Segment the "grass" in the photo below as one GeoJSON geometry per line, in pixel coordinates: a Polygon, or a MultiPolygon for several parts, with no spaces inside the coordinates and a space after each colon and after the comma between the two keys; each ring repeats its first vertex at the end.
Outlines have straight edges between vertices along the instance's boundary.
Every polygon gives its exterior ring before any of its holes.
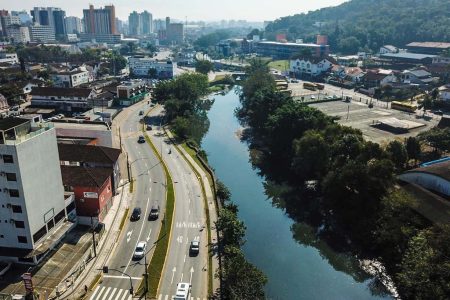
{"type": "MultiPolygon", "coordinates": [[[[158,237],[157,243],[150,262],[147,268],[148,272],[148,285],[149,289],[148,294],[152,299],[156,297],[159,284],[164,266],[169,245],[170,236],[175,203],[175,194],[172,179],[168,170],[168,169],[148,135],[144,131],[144,135],[147,142],[151,147],[155,154],[161,162],[165,173],[167,186],[166,199],[166,212],[163,220],[164,224],[163,226],[164,230],[160,230],[158,237]]],[[[138,293],[142,293],[143,285],[141,284],[138,290],[138,293]]]]}
{"type": "Polygon", "coordinates": [[[287,71],[285,70],[289,69],[289,61],[287,60],[274,60],[276,61],[272,61],[267,65],[271,68],[276,69],[280,71],[287,71]]]}

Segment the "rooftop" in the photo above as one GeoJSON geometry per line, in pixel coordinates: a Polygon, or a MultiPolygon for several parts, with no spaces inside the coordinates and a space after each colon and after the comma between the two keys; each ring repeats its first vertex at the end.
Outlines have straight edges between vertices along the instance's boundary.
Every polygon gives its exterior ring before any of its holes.
{"type": "Polygon", "coordinates": [[[61,171],[63,183],[65,186],[80,187],[102,187],[111,175],[114,169],[110,168],[92,168],[72,166],[61,166],[61,171]]]}
{"type": "Polygon", "coordinates": [[[421,60],[423,59],[436,57],[436,55],[425,54],[413,53],[404,52],[401,52],[397,53],[390,53],[382,54],[381,57],[388,58],[401,58],[408,59],[421,60]]]}
{"type": "Polygon", "coordinates": [[[5,131],[13,128],[31,121],[26,119],[18,118],[13,118],[9,117],[11,118],[0,119],[0,131],[5,131]]]}
{"type": "Polygon", "coordinates": [[[79,88],[66,88],[46,87],[36,87],[32,89],[31,95],[38,96],[51,96],[72,97],[83,97],[87,98],[91,93],[93,89],[79,88]]]}
{"type": "Polygon", "coordinates": [[[322,47],[321,45],[309,43],[298,43],[286,42],[286,43],[270,41],[260,41],[262,42],[258,42],[258,44],[267,45],[279,45],[283,46],[309,47],[319,48],[322,47]]]}
{"type": "Polygon", "coordinates": [[[75,144],[58,144],[59,157],[61,161],[69,161],[99,163],[114,164],[120,156],[121,150],[119,149],[112,148],[100,146],[94,146],[75,144]]]}
{"type": "Polygon", "coordinates": [[[450,48],[450,43],[444,42],[413,42],[406,45],[408,47],[418,47],[435,48],[446,49],[450,48]]]}
{"type": "Polygon", "coordinates": [[[429,174],[437,176],[442,178],[447,181],[450,181],[450,160],[444,160],[441,162],[433,163],[427,166],[421,167],[408,171],[408,173],[411,172],[416,172],[429,174]]]}

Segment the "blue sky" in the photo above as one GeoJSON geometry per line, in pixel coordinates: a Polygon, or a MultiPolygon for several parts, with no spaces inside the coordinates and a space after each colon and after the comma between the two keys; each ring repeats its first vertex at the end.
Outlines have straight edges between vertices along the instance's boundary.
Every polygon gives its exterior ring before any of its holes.
{"type": "Polygon", "coordinates": [[[345,0],[237,0],[131,0],[21,0],[16,1],[0,1],[0,9],[15,10],[20,10],[25,9],[28,11],[34,6],[49,6],[60,7],[66,11],[66,15],[82,16],[82,9],[88,7],[89,3],[99,6],[112,3],[116,6],[116,13],[120,19],[125,20],[130,12],[134,10],[140,11],[145,9],[152,13],[154,17],[161,18],[167,16],[184,20],[186,16],[190,20],[202,20],[243,19],[253,21],[273,20],[280,17],[308,11],[328,6],[333,6],[345,2],[345,0]]]}

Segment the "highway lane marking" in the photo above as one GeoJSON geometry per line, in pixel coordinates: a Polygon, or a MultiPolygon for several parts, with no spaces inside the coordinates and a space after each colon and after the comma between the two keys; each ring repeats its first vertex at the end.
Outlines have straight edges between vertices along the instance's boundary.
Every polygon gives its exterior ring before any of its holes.
{"type": "MultiPolygon", "coordinates": [[[[91,295],[90,300],[94,299],[94,298],[99,290],[100,290],[100,286],[97,286],[96,289],[95,289],[93,294],[91,295]]],[[[102,291],[104,288],[105,287],[102,287],[102,291]]]]}
{"type": "MultiPolygon", "coordinates": [[[[129,277],[126,277],[118,275],[103,275],[104,278],[121,279],[125,279],[129,280],[129,277]]],[[[131,277],[132,280],[140,280],[143,278],[139,277],[131,277]]]]}
{"type": "Polygon", "coordinates": [[[151,234],[152,230],[151,228],[150,231],[147,237],[146,241],[148,242],[150,239],[151,234]]]}
{"type": "Polygon", "coordinates": [[[127,233],[127,242],[128,244],[131,239],[131,236],[133,232],[133,230],[129,231],[127,233]]]}
{"type": "Polygon", "coordinates": [[[176,267],[174,267],[172,271],[171,284],[173,283],[174,276],[176,271],[176,267]]]}
{"type": "Polygon", "coordinates": [[[192,279],[194,271],[194,269],[195,268],[191,267],[190,274],[190,278],[189,283],[191,284],[192,283],[192,279]]]}
{"type": "Polygon", "coordinates": [[[183,274],[182,272],[180,282],[183,282],[183,274]]]}
{"type": "Polygon", "coordinates": [[[183,236],[178,236],[177,238],[177,242],[182,243],[183,241],[183,236]]]}
{"type": "Polygon", "coordinates": [[[188,209],[188,215],[192,214],[191,213],[190,209],[189,211],[188,209]]]}
{"type": "Polygon", "coordinates": [[[194,229],[202,227],[200,222],[176,222],[176,228],[194,228],[194,229]]]}
{"type": "Polygon", "coordinates": [[[104,286],[103,285],[102,289],[98,295],[97,299],[99,299],[104,296],[103,292],[105,292],[107,288],[104,286]]]}
{"type": "Polygon", "coordinates": [[[118,288],[114,288],[112,291],[110,296],[108,300],[112,300],[112,298],[113,298],[115,293],[117,289],[118,288]]]}
{"type": "Polygon", "coordinates": [[[186,255],[185,253],[184,260],[184,264],[186,261],[186,255]]]}
{"type": "Polygon", "coordinates": [[[125,300],[127,295],[129,295],[129,290],[127,291],[126,289],[126,291],[122,297],[122,299],[120,300],[125,300]]]}

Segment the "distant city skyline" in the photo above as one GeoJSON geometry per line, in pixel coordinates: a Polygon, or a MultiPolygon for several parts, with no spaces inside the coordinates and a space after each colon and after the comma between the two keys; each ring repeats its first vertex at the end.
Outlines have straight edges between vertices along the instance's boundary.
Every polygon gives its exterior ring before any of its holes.
{"type": "Polygon", "coordinates": [[[48,6],[59,7],[66,11],[66,16],[73,16],[82,17],[82,10],[87,8],[91,4],[97,7],[112,4],[116,6],[116,14],[119,19],[123,20],[127,20],[130,13],[135,10],[139,12],[146,10],[153,14],[154,18],[162,18],[169,16],[176,19],[194,21],[216,21],[225,20],[270,21],[282,17],[310,11],[329,6],[335,6],[347,1],[343,0],[318,0],[307,3],[304,1],[280,0],[276,1],[270,0],[247,0],[241,1],[233,0],[225,2],[214,0],[192,0],[188,1],[184,0],[136,0],[132,1],[126,0],[111,0],[107,1],[85,0],[74,1],[60,0],[22,0],[17,2],[9,1],[0,5],[0,9],[13,10],[25,10],[29,13],[32,8],[36,6],[48,6]]]}

